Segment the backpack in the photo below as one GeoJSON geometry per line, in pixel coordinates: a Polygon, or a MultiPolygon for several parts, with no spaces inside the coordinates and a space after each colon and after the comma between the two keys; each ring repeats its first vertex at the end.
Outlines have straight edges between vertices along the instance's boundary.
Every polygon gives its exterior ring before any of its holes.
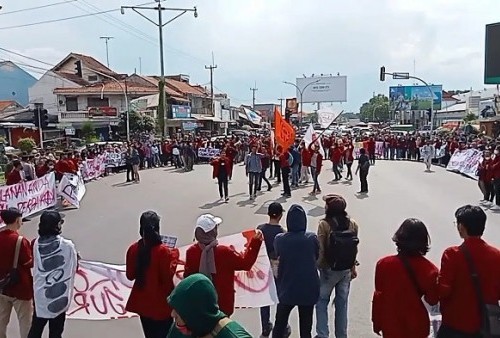
{"type": "MultiPolygon", "coordinates": [[[[326,253],[326,259],[331,269],[335,271],[341,271],[350,269],[355,266],[358,249],[359,239],[356,233],[349,229],[343,230],[339,230],[332,226],[331,227],[331,231],[329,237],[329,244],[326,253]]],[[[337,223],[335,219],[335,223],[337,223]]]]}

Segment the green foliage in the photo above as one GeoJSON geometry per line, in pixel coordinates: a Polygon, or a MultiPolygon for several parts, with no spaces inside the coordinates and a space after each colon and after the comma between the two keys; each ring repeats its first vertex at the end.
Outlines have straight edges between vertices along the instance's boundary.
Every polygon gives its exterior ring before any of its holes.
{"type": "Polygon", "coordinates": [[[96,138],[98,142],[98,138],[96,136],[95,129],[92,123],[93,122],[87,121],[82,126],[82,137],[86,142],[87,143],[92,143],[96,142],[95,140],[96,138]]]}
{"type": "Polygon", "coordinates": [[[372,121],[386,121],[390,119],[389,101],[388,97],[382,94],[377,94],[379,95],[373,97],[367,102],[362,105],[360,109],[360,114],[362,119],[372,121]]]}
{"type": "Polygon", "coordinates": [[[18,140],[18,146],[21,151],[29,154],[33,151],[32,150],[36,148],[36,143],[34,139],[30,137],[28,138],[22,138],[18,140]]]}
{"type": "MultiPolygon", "coordinates": [[[[156,122],[154,118],[148,115],[142,114],[132,110],[129,114],[129,127],[131,133],[148,132],[155,131],[156,127],[156,122]]],[[[126,134],[126,120],[122,120],[124,121],[120,121],[120,129],[126,134]]]]}
{"type": "Polygon", "coordinates": [[[478,116],[473,113],[470,113],[468,114],[463,118],[464,122],[469,123],[474,121],[477,120],[478,116]]]}

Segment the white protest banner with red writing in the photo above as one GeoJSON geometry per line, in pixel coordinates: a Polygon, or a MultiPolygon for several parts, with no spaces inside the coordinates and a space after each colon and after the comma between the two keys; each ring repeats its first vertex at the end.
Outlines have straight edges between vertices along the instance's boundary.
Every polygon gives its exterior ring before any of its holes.
{"type": "MultiPolygon", "coordinates": [[[[68,319],[95,320],[104,320],[133,317],[135,314],[127,312],[125,308],[133,283],[127,279],[124,265],[115,265],[98,262],[80,261],[75,281],[72,303],[67,314],[68,319]]],[[[239,308],[254,308],[277,304],[277,293],[265,245],[262,245],[256,262],[249,272],[243,271],[235,273],[235,306],[239,308]]],[[[248,242],[253,236],[255,232],[251,230],[220,238],[218,244],[232,247],[239,252],[244,251],[248,242]]],[[[178,249],[179,257],[175,281],[176,285],[183,276],[185,257],[186,252],[190,245],[178,249]]]]}
{"type": "Polygon", "coordinates": [[[462,151],[457,150],[451,157],[449,162],[446,168],[449,171],[455,171],[477,180],[478,178],[477,174],[478,170],[478,166],[482,159],[482,152],[476,149],[467,149],[462,151]]]}
{"type": "Polygon", "coordinates": [[[34,214],[48,208],[56,205],[57,199],[57,193],[54,173],[50,173],[42,177],[31,181],[23,182],[13,185],[0,187],[0,210],[6,209],[10,207],[16,207],[22,212],[24,217],[34,214]]]}
{"type": "Polygon", "coordinates": [[[62,178],[59,184],[58,189],[58,194],[78,209],[80,205],[80,202],[83,198],[86,192],[86,188],[82,177],[80,173],[76,175],[68,173],[65,173],[62,178]]]}
{"type": "Polygon", "coordinates": [[[99,155],[93,159],[88,159],[84,161],[81,165],[80,170],[82,174],[84,181],[89,181],[95,179],[104,175],[106,168],[106,160],[104,155],[99,155]]]}

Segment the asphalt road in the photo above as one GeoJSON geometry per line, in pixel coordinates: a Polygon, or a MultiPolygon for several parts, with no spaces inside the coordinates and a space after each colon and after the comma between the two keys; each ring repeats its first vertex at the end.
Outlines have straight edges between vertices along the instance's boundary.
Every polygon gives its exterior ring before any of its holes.
{"type": "MultiPolygon", "coordinates": [[[[195,166],[195,171],[188,173],[179,173],[172,169],[160,169],[141,171],[141,185],[123,185],[124,174],[112,176],[87,185],[87,193],[79,210],[68,210],[63,234],[73,240],[84,259],[123,264],[128,246],[138,238],[138,221],[141,213],[149,209],[157,211],[162,217],[162,233],[177,235],[180,246],[192,242],[195,220],[200,214],[209,212],[223,218],[224,222],[220,229],[221,235],[227,235],[251,228],[266,221],[266,205],[280,197],[281,189],[277,187],[257,197],[256,201],[249,201],[245,175],[242,167],[237,165],[229,188],[231,198],[229,204],[217,203],[218,195],[217,186],[211,178],[211,167],[206,166],[195,166]]],[[[372,168],[369,176],[370,192],[368,196],[356,196],[359,186],[356,176],[354,182],[326,183],[333,178],[329,162],[320,178],[323,193],[337,193],[343,195],[348,203],[348,211],[360,226],[359,277],[351,283],[349,314],[349,329],[351,337],[371,337],[371,302],[375,264],[378,259],[396,251],[390,237],[406,217],[420,218],[429,228],[432,240],[432,247],[428,257],[438,265],[442,251],[447,247],[461,242],[453,222],[456,208],[465,204],[477,204],[481,197],[475,181],[446,171],[442,168],[433,168],[434,172],[426,174],[422,163],[380,161],[372,168]]],[[[138,318],[99,322],[70,320],[66,324],[66,337],[141,337],[141,330],[138,318]]],[[[294,190],[290,199],[282,200],[286,208],[293,203],[301,204],[308,213],[308,230],[316,231],[318,222],[324,211],[324,205],[321,196],[313,197],[308,196],[311,187],[294,190]]],[[[257,337],[260,333],[260,323],[258,310],[238,310],[233,318],[239,321],[257,337]]],[[[500,214],[488,210],[488,223],[485,239],[500,247],[500,214]]],[[[22,231],[29,239],[36,236],[37,219],[24,224],[22,231]]],[[[8,337],[17,337],[17,322],[14,318],[9,326],[8,337]]],[[[293,331],[292,337],[297,337],[298,314],[294,313],[291,320],[293,331]]]]}

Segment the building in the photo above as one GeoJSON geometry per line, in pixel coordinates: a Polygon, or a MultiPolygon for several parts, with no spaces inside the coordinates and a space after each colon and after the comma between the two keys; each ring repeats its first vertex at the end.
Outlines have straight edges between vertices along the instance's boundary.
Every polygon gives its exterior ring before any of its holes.
{"type": "Polygon", "coordinates": [[[11,61],[0,61],[0,100],[15,101],[24,106],[28,105],[29,99],[28,89],[36,83],[37,79],[11,61]]]}

